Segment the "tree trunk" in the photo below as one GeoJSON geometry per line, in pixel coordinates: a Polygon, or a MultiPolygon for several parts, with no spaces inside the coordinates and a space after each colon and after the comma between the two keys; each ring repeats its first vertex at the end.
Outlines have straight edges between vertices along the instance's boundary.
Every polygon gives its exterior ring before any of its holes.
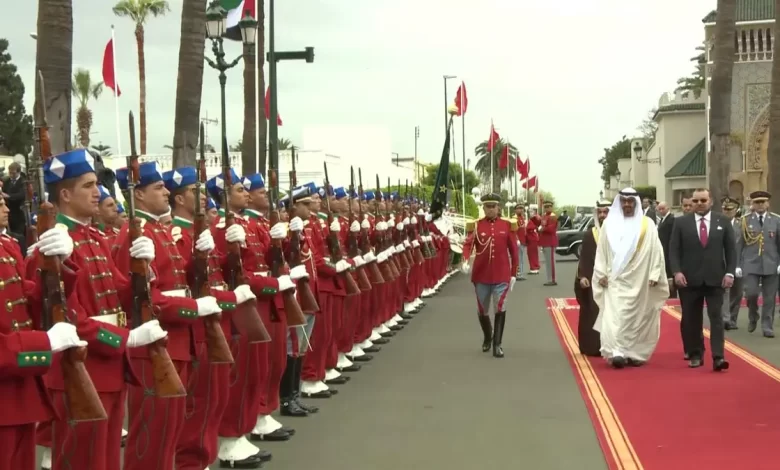
{"type": "Polygon", "coordinates": [[[50,128],[49,133],[54,154],[63,152],[71,148],[71,95],[73,24],[72,0],[39,0],[38,7],[36,57],[36,70],[41,70],[45,88],[44,107],[50,128]]]}
{"type": "Polygon", "coordinates": [[[147,145],[147,132],[146,109],[145,66],[144,43],[144,29],[142,24],[137,24],[135,31],[137,46],[139,74],[139,93],[140,91],[139,104],[140,132],[140,155],[146,155],[147,145]]]}
{"type": "MultiPolygon", "coordinates": [[[[182,10],[177,87],[175,106],[175,128],[173,140],[173,147],[172,164],[174,169],[185,166],[194,166],[197,158],[196,151],[199,134],[200,113],[204,73],[204,61],[206,34],[205,29],[205,17],[206,3],[202,0],[183,0],[182,10]]],[[[216,73],[214,77],[216,83],[216,73]]]]}
{"type": "Polygon", "coordinates": [[[735,52],[734,47],[736,4],[736,0],[718,0],[714,36],[714,64],[710,88],[711,92],[710,121],[709,127],[710,143],[708,158],[709,184],[714,210],[719,211],[721,199],[728,194],[728,189],[730,170],[730,151],[732,80],[735,52]]]}
{"type": "MultiPolygon", "coordinates": [[[[774,42],[772,45],[774,50],[771,77],[770,114],[769,133],[769,137],[767,153],[767,190],[776,197],[780,197],[780,56],[780,47],[776,46],[778,26],[776,21],[775,26],[774,42]]],[[[776,0],[776,12],[780,4],[780,0],[776,0]]]]}
{"type": "Polygon", "coordinates": [[[243,76],[244,98],[244,113],[243,130],[241,151],[242,169],[243,175],[253,174],[257,172],[256,151],[257,146],[256,137],[256,116],[257,104],[255,87],[256,71],[256,61],[254,47],[243,45],[244,57],[244,69],[243,76]]]}
{"type": "Polygon", "coordinates": [[[264,74],[265,54],[265,29],[264,0],[256,0],[256,7],[258,26],[257,40],[258,56],[261,59],[256,62],[256,76],[259,81],[258,88],[260,95],[260,99],[256,101],[261,108],[259,114],[259,124],[257,127],[259,134],[259,154],[258,171],[266,175],[268,139],[267,132],[267,117],[265,114],[265,96],[266,84],[264,74]]]}
{"type": "Polygon", "coordinates": [[[92,116],[92,112],[85,106],[80,106],[77,110],[76,117],[77,115],[77,119],[78,136],[81,147],[85,148],[89,148],[91,126],[93,121],[92,116]]]}

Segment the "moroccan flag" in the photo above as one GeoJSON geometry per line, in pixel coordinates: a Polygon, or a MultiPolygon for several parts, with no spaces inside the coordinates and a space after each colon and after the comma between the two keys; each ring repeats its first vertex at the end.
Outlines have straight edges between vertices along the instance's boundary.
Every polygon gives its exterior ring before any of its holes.
{"type": "Polygon", "coordinates": [[[465,83],[462,82],[457,91],[455,99],[455,105],[458,109],[457,116],[461,117],[466,113],[468,105],[468,99],[466,91],[465,83]]]}
{"type": "MultiPolygon", "coordinates": [[[[264,104],[265,112],[266,119],[270,119],[270,97],[271,99],[270,92],[270,85],[266,91],[265,96],[265,100],[264,104]]],[[[283,124],[281,116],[277,111],[277,125],[282,126],[283,124]]]]}
{"type": "Polygon", "coordinates": [[[105,46],[102,68],[103,83],[109,88],[113,90],[117,97],[121,96],[121,91],[117,82],[116,81],[116,68],[114,58],[114,51],[113,38],[108,41],[106,48],[105,46]]]}
{"type": "Polygon", "coordinates": [[[493,123],[491,122],[490,136],[488,140],[488,151],[492,153],[494,150],[500,138],[499,134],[495,131],[493,123]]]}
{"type": "Polygon", "coordinates": [[[516,170],[520,179],[525,179],[529,177],[530,167],[530,158],[527,158],[524,163],[520,158],[516,158],[516,170]]]}
{"type": "Polygon", "coordinates": [[[500,158],[498,164],[498,168],[502,170],[507,169],[509,165],[509,146],[505,145],[502,150],[500,158]]]}
{"type": "Polygon", "coordinates": [[[220,5],[228,12],[227,21],[227,29],[224,37],[231,40],[242,41],[240,29],[238,25],[239,21],[247,14],[257,20],[256,11],[256,6],[257,0],[220,0],[220,5]]]}
{"type": "Polygon", "coordinates": [[[433,188],[430,209],[433,221],[441,217],[447,202],[447,191],[449,180],[450,147],[451,143],[451,132],[453,117],[451,114],[448,124],[442,155],[433,188]]]}
{"type": "Polygon", "coordinates": [[[538,180],[537,176],[535,176],[522,183],[522,187],[525,189],[529,189],[534,188],[535,190],[538,189],[538,180]]]}

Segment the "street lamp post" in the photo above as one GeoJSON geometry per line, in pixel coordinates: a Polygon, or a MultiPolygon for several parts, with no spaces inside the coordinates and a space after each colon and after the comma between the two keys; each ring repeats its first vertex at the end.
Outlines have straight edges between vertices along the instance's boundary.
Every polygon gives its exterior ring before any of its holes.
{"type": "MultiPolygon", "coordinates": [[[[204,55],[207,63],[219,73],[221,108],[222,156],[223,162],[228,160],[228,149],[226,133],[226,71],[234,67],[243,57],[243,53],[230,62],[226,62],[223,41],[223,37],[227,29],[227,11],[219,5],[219,1],[213,1],[206,12],[206,37],[211,40],[215,61],[204,55]]],[[[247,13],[238,23],[240,28],[243,44],[255,47],[258,23],[247,13]]]]}

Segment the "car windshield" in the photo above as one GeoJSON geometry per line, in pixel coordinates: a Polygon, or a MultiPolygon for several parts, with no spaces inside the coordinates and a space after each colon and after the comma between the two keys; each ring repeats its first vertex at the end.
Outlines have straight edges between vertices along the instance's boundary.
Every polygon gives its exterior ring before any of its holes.
{"type": "Polygon", "coordinates": [[[587,229],[587,227],[592,220],[593,218],[589,216],[587,216],[577,228],[578,231],[581,231],[587,229]]]}

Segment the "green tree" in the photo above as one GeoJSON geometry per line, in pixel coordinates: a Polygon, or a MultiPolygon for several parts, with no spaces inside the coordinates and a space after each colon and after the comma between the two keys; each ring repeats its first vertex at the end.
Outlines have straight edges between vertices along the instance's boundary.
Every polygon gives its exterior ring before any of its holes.
{"type": "Polygon", "coordinates": [[[515,161],[518,155],[518,150],[514,145],[504,139],[499,139],[492,152],[489,150],[488,143],[487,139],[475,147],[475,154],[478,159],[475,165],[475,169],[483,181],[489,183],[494,193],[499,193],[500,187],[503,180],[507,179],[510,175],[514,175],[515,161]],[[503,150],[505,146],[509,148],[509,160],[507,168],[503,169],[499,169],[499,163],[503,150]],[[491,183],[491,174],[495,175],[491,183]]]}
{"type": "Polygon", "coordinates": [[[658,128],[658,122],[654,118],[658,108],[653,108],[648,112],[648,116],[644,119],[642,123],[638,128],[638,129],[642,134],[647,144],[646,147],[648,148],[654,144],[656,135],[658,128]]]}
{"type": "Polygon", "coordinates": [[[678,79],[676,91],[688,91],[693,93],[696,98],[699,98],[705,87],[706,50],[704,44],[696,47],[698,54],[690,59],[695,65],[692,75],[678,79]]]}
{"type": "Polygon", "coordinates": [[[605,183],[609,182],[611,176],[616,175],[618,168],[618,160],[624,158],[631,158],[631,141],[624,135],[621,139],[610,147],[604,149],[604,155],[597,161],[602,167],[602,173],[601,178],[605,183]]]}
{"type": "Polygon", "coordinates": [[[110,146],[100,143],[92,146],[92,150],[96,151],[98,153],[103,157],[107,157],[113,155],[113,153],[110,146]]]}
{"type": "Polygon", "coordinates": [[[92,81],[89,70],[80,67],[73,75],[71,92],[73,97],[77,98],[79,102],[79,106],[76,112],[76,117],[78,132],[78,138],[79,142],[83,148],[88,148],[90,141],[90,133],[93,122],[93,114],[88,105],[90,99],[98,99],[104,88],[103,81],[97,82],[92,81]]]}
{"type": "Polygon", "coordinates": [[[291,139],[279,138],[278,141],[278,147],[280,151],[283,150],[290,150],[292,146],[291,139]]]}
{"type": "Polygon", "coordinates": [[[23,102],[25,88],[22,80],[17,72],[17,68],[11,61],[11,56],[7,51],[9,43],[6,39],[0,38],[0,87],[0,152],[13,155],[18,154],[28,155],[31,150],[33,141],[33,128],[32,117],[27,114],[23,102]]]}
{"type": "MultiPolygon", "coordinates": [[[[454,163],[450,163],[449,168],[449,178],[454,184],[454,188],[460,190],[462,187],[462,169],[461,165],[454,163]]],[[[425,171],[425,175],[422,181],[422,185],[432,186],[434,185],[437,173],[439,168],[439,164],[426,165],[425,171]]],[[[465,174],[465,183],[466,191],[470,192],[472,188],[477,187],[480,183],[479,177],[472,170],[467,170],[465,174]]]]}

